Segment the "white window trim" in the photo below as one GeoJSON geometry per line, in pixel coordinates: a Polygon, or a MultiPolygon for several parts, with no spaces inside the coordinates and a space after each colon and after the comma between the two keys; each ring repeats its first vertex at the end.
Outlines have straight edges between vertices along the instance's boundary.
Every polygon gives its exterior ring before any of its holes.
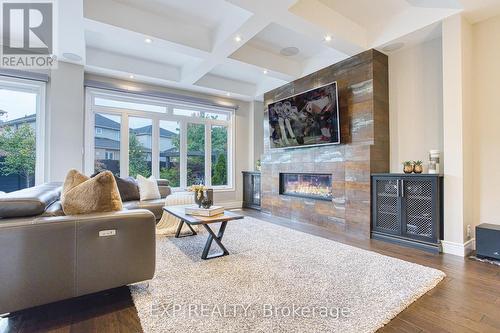
{"type": "MultiPolygon", "coordinates": [[[[121,117],[120,152],[128,152],[128,117],[139,117],[151,119],[153,128],[152,147],[152,175],[158,178],[160,174],[159,154],[160,150],[159,125],[161,120],[178,122],[180,126],[180,187],[175,190],[182,190],[187,188],[187,123],[205,124],[205,185],[210,187],[217,191],[235,191],[235,163],[234,159],[235,117],[234,111],[226,109],[160,99],[155,97],[147,98],[129,93],[110,92],[105,90],[94,88],[86,88],[85,123],[85,172],[91,175],[94,171],[94,164],[95,152],[94,148],[95,128],[95,113],[117,115],[121,117]],[[228,178],[228,186],[211,186],[211,128],[215,125],[228,127],[228,178]],[[167,107],[167,113],[97,106],[94,102],[95,97],[110,98],[123,101],[147,103],[167,107]],[[218,120],[176,115],[172,112],[174,108],[181,108],[212,113],[224,113],[229,115],[229,120],[218,120]]],[[[129,175],[128,154],[120,153],[120,175],[125,177],[129,175]]]]}
{"type": "Polygon", "coordinates": [[[47,181],[47,176],[45,172],[45,157],[47,152],[45,151],[46,147],[45,142],[46,114],[45,110],[46,104],[46,83],[38,81],[1,76],[0,79],[0,85],[9,89],[34,93],[37,95],[36,116],[36,152],[35,175],[35,185],[39,185],[47,181]]]}

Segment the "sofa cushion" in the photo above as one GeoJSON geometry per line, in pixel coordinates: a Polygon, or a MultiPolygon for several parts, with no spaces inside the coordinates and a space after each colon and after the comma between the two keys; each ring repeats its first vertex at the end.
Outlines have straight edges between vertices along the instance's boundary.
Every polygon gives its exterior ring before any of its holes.
{"type": "Polygon", "coordinates": [[[136,180],[131,177],[126,178],[122,178],[115,176],[115,180],[117,184],[118,188],[122,201],[122,202],[136,200],[140,200],[140,194],[138,185],[136,181],[136,180]]]}
{"type": "Polygon", "coordinates": [[[123,207],[128,210],[141,209],[145,209],[151,211],[155,216],[157,220],[161,218],[163,212],[163,208],[165,204],[165,199],[161,198],[161,199],[148,200],[142,201],[134,201],[124,202],[123,207]]]}
{"type": "Polygon", "coordinates": [[[65,215],[63,209],[62,210],[62,205],[60,200],[57,200],[47,207],[43,214],[40,216],[44,217],[48,217],[63,216],[65,215]]]}
{"type": "Polygon", "coordinates": [[[61,183],[47,183],[41,185],[9,193],[4,194],[0,196],[0,217],[3,218],[33,216],[42,214],[49,205],[58,200],[61,192],[61,183]]]}
{"type": "Polygon", "coordinates": [[[156,180],[153,176],[146,178],[141,175],[137,175],[137,179],[139,187],[140,195],[140,200],[142,201],[146,200],[159,199],[161,198],[161,195],[159,191],[158,184],[156,180]]]}
{"type": "Polygon", "coordinates": [[[73,169],[68,172],[62,191],[61,200],[63,210],[66,215],[75,215],[99,212],[106,212],[122,210],[122,202],[114,176],[110,171],[106,171],[99,174],[92,178],[90,178],[73,169]]]}

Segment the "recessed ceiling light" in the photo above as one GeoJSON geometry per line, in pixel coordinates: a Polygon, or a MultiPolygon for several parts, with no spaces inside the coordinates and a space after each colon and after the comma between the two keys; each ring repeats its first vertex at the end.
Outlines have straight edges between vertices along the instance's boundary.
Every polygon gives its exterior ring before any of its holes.
{"type": "Polygon", "coordinates": [[[332,39],[331,35],[325,35],[324,38],[325,43],[326,42],[330,42],[332,39]]]}
{"type": "Polygon", "coordinates": [[[383,51],[390,52],[398,50],[402,48],[405,44],[402,42],[397,42],[395,43],[389,44],[382,48],[383,51]]]}
{"type": "Polygon", "coordinates": [[[143,41],[146,41],[144,42],[149,44],[152,43],[152,39],[148,38],[147,38],[143,41]]]}
{"type": "Polygon", "coordinates": [[[129,75],[130,80],[131,79],[134,79],[136,77],[133,75],[129,75]]]}
{"type": "Polygon", "coordinates": [[[263,74],[268,74],[268,70],[266,69],[264,69],[263,72],[263,74]]]}
{"type": "Polygon", "coordinates": [[[226,96],[230,97],[228,96],[230,96],[232,95],[228,92],[227,91],[226,96]]]}
{"type": "Polygon", "coordinates": [[[292,56],[296,55],[301,51],[296,47],[286,47],[280,50],[280,54],[284,56],[292,56]]]}
{"type": "Polygon", "coordinates": [[[242,37],[240,35],[236,35],[238,36],[235,36],[234,40],[237,42],[241,42],[242,41],[242,37]]]}

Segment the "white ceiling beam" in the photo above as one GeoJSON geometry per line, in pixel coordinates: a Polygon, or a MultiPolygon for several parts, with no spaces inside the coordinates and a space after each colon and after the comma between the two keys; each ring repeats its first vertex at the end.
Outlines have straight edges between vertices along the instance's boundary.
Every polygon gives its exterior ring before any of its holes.
{"type": "Polygon", "coordinates": [[[176,82],[180,80],[181,71],[180,68],[163,64],[156,63],[149,61],[130,57],[97,49],[88,48],[86,52],[87,54],[87,65],[94,68],[99,68],[108,69],[125,74],[132,74],[135,76],[141,76],[150,77],[158,79],[176,82]]]}
{"type": "Polygon", "coordinates": [[[253,37],[267,26],[271,22],[267,19],[259,16],[253,15],[234,31],[226,33],[226,38],[214,48],[208,58],[199,65],[193,68],[192,67],[183,69],[182,78],[182,82],[194,84],[196,82],[218,65],[224,62],[224,60],[237,50],[247,41],[253,37]],[[243,40],[239,42],[235,42],[236,35],[240,35],[243,40]]]}
{"type": "Polygon", "coordinates": [[[230,79],[220,76],[211,74],[207,74],[197,81],[195,85],[215,89],[232,93],[237,94],[248,96],[255,96],[256,92],[256,85],[246,82],[239,81],[230,79]]]}

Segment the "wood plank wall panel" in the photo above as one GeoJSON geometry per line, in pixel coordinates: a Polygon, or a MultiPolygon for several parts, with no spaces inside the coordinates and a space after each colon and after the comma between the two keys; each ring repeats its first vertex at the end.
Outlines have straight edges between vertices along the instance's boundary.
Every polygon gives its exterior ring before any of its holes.
{"type": "Polygon", "coordinates": [[[341,144],[337,145],[294,149],[270,149],[269,126],[265,123],[264,154],[262,160],[262,208],[263,212],[286,218],[292,222],[300,221],[347,233],[364,238],[370,238],[370,173],[375,172],[389,172],[389,144],[388,67],[387,56],[375,50],[369,50],[266,93],[264,97],[266,106],[273,102],[332,82],[337,80],[341,126],[341,144]],[[332,184],[334,199],[330,202],[284,196],[279,195],[279,174],[285,172],[331,173],[333,177],[332,184]]]}

